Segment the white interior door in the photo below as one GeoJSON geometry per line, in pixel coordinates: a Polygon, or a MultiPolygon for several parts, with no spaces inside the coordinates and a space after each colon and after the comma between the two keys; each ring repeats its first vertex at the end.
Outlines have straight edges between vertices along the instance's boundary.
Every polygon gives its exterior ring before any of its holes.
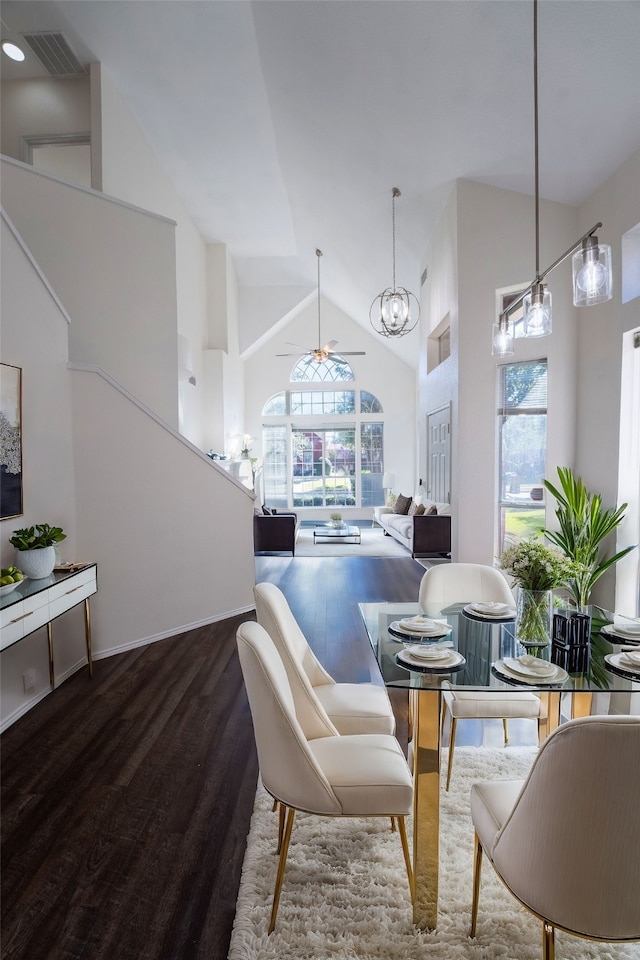
{"type": "Polygon", "coordinates": [[[450,502],[450,447],[451,413],[450,403],[427,414],[427,495],[430,500],[441,502],[450,502]]]}

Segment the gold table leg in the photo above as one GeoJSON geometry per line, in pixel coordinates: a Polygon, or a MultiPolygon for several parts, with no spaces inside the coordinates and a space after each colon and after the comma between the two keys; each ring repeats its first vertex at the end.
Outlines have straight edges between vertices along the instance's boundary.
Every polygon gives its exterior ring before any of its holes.
{"type": "Polygon", "coordinates": [[[413,852],[415,891],[413,918],[414,924],[423,929],[435,929],[437,925],[438,904],[440,758],[440,690],[419,690],[413,726],[414,765],[413,852]]]}
{"type": "Polygon", "coordinates": [[[51,622],[47,622],[47,629],[48,652],[49,660],[49,674],[50,684],[53,689],[54,686],[54,658],[53,651],[52,628],[51,622]]]}
{"type": "Polygon", "coordinates": [[[592,692],[580,692],[574,691],[571,696],[572,708],[572,718],[584,717],[590,715],[592,700],[592,692]]]}
{"type": "Polygon", "coordinates": [[[91,627],[90,614],[89,597],[84,600],[84,613],[85,635],[89,672],[91,678],[92,676],[93,669],[92,654],[91,627]]]}

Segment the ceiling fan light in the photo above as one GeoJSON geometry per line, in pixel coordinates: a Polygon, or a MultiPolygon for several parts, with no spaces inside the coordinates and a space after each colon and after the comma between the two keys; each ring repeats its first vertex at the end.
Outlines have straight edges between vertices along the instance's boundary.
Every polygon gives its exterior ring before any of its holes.
{"type": "Polygon", "coordinates": [[[572,257],[573,283],[573,301],[575,306],[589,306],[604,302],[612,298],[612,281],[611,246],[598,244],[598,239],[594,235],[584,238],[580,249],[572,257]]]}
{"type": "Polygon", "coordinates": [[[524,337],[533,338],[549,335],[552,329],[551,295],[544,283],[534,283],[530,291],[525,295],[523,303],[524,319],[524,337]]]}

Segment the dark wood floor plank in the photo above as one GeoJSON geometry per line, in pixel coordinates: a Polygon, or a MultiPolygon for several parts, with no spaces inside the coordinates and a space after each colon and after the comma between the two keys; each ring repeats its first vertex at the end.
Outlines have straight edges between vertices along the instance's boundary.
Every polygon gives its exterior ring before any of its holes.
{"type": "MultiPolygon", "coordinates": [[[[235,645],[236,626],[249,616],[230,619],[97,662],[92,680],[81,670],[6,731],[2,738],[2,960],[226,960],[257,777],[253,730],[235,645]]],[[[413,559],[404,559],[256,557],[256,579],[274,581],[282,589],[317,655],[339,681],[380,679],[356,604],[360,601],[416,599],[423,570],[413,559]]],[[[406,712],[401,693],[398,700],[399,738],[406,712]]]]}

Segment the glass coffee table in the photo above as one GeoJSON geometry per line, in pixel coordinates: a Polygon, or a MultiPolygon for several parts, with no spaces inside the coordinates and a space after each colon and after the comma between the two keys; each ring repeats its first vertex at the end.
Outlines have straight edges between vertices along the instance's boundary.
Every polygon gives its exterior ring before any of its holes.
{"type": "MultiPolygon", "coordinates": [[[[617,637],[611,633],[613,615],[598,608],[591,608],[592,621],[584,669],[562,671],[557,682],[542,682],[529,678],[525,683],[503,672],[505,659],[517,657],[525,652],[516,639],[515,620],[484,619],[464,609],[470,604],[455,604],[442,609],[431,608],[422,613],[443,623],[444,638],[451,642],[451,663],[445,667],[409,661],[405,649],[412,644],[434,642],[413,637],[403,638],[398,621],[418,615],[418,603],[359,603],[359,608],[386,687],[408,688],[412,718],[414,797],[414,826],[413,859],[415,886],[413,921],[421,929],[436,929],[438,913],[440,766],[442,690],[446,686],[491,693],[516,689],[534,691],[547,700],[547,734],[560,723],[560,701],[567,693],[572,717],[589,715],[593,693],[631,692],[640,690],[640,668],[633,674],[627,668],[620,670],[620,650],[640,648],[640,640],[617,637]]],[[[541,656],[550,659],[548,648],[541,656]]]]}
{"type": "Polygon", "coordinates": [[[338,539],[357,544],[361,544],[361,533],[359,527],[342,523],[336,526],[328,523],[315,528],[313,532],[313,541],[315,545],[320,540],[327,539],[334,540],[338,539]]]}

